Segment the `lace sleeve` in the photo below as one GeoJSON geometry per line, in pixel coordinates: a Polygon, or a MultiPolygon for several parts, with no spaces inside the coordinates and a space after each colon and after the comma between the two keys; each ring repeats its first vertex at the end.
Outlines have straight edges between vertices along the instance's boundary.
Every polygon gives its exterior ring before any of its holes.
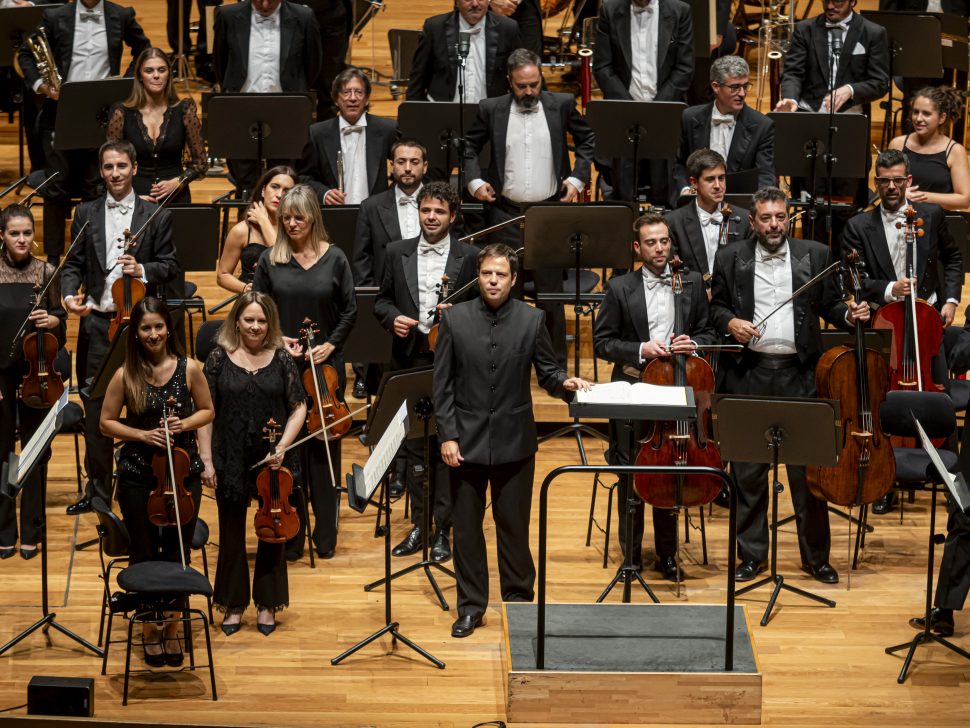
{"type": "Polygon", "coordinates": [[[125,115],[123,106],[118,104],[113,107],[110,115],[106,131],[106,140],[112,142],[123,140],[124,138],[125,115]]]}
{"type": "Polygon", "coordinates": [[[287,411],[291,412],[302,403],[306,402],[307,396],[301,380],[300,372],[293,357],[284,349],[279,348],[276,355],[282,364],[284,377],[287,411]]]}
{"type": "Polygon", "coordinates": [[[201,176],[205,176],[208,169],[208,160],[199,117],[197,113],[195,102],[191,97],[182,101],[183,121],[186,133],[186,143],[192,160],[191,165],[201,176]]]}
{"type": "Polygon", "coordinates": [[[224,349],[220,346],[216,346],[210,353],[204,365],[204,372],[213,404],[213,411],[218,413],[219,409],[218,394],[218,381],[227,355],[224,349]]]}

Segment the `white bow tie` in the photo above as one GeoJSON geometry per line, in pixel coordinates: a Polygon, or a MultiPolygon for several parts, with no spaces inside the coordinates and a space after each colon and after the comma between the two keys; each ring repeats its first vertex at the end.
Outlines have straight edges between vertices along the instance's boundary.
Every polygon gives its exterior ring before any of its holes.
{"type": "Polygon", "coordinates": [[[904,207],[902,207],[895,211],[890,211],[882,207],[882,216],[887,222],[904,221],[906,220],[906,211],[904,207]]]}
{"type": "Polygon", "coordinates": [[[698,212],[701,225],[721,225],[723,221],[723,216],[720,211],[716,211],[713,213],[708,213],[704,210],[698,207],[698,212]]]}
{"type": "Polygon", "coordinates": [[[256,13],[255,17],[257,24],[266,23],[270,23],[274,24],[277,22],[278,16],[276,15],[265,16],[258,13],[256,13]]]}
{"type": "Polygon", "coordinates": [[[735,116],[730,114],[726,115],[721,114],[715,110],[712,114],[712,125],[715,127],[722,125],[732,127],[736,124],[737,120],[735,116]]]}
{"type": "Polygon", "coordinates": [[[341,129],[343,135],[348,135],[354,133],[362,133],[364,130],[364,126],[360,125],[349,125],[341,129]]]}
{"type": "Polygon", "coordinates": [[[132,207],[130,204],[110,199],[107,199],[106,205],[108,209],[116,209],[123,214],[127,214],[132,207]]]}
{"type": "Polygon", "coordinates": [[[662,285],[671,286],[670,274],[659,277],[652,274],[644,277],[644,281],[647,288],[649,290],[662,285]]]}
{"type": "Polygon", "coordinates": [[[780,262],[784,261],[787,257],[787,250],[773,253],[769,253],[760,249],[758,259],[757,257],[758,262],[768,262],[776,260],[780,262]]]}
{"type": "Polygon", "coordinates": [[[79,15],[81,22],[90,22],[101,23],[101,14],[96,12],[80,12],[79,15]]]}
{"type": "Polygon", "coordinates": [[[409,205],[417,209],[418,206],[415,198],[410,196],[403,196],[398,199],[398,206],[407,206],[409,205]]]}
{"type": "Polygon", "coordinates": [[[632,11],[634,15],[640,15],[644,13],[652,13],[655,8],[655,3],[652,2],[645,6],[632,5],[632,11]]]}
{"type": "Polygon", "coordinates": [[[428,243],[422,242],[418,244],[418,253],[422,255],[433,253],[440,256],[444,254],[448,246],[444,245],[432,245],[428,243]]]}

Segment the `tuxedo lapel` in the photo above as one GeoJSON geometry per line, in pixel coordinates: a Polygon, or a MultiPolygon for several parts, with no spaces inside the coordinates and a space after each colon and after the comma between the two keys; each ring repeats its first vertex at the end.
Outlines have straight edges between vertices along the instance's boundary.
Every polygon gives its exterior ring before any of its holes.
{"type": "Polygon", "coordinates": [[[713,102],[704,106],[702,113],[694,117],[692,136],[694,149],[705,149],[710,147],[712,110],[714,105],[713,102]]]}
{"type": "Polygon", "coordinates": [[[105,197],[100,197],[92,207],[92,213],[89,219],[89,234],[98,260],[102,271],[106,271],[107,266],[106,261],[106,252],[107,242],[105,238],[106,234],[105,225],[105,197]]]}
{"type": "MultiPolygon", "coordinates": [[[[114,7],[106,3],[103,5],[104,11],[105,26],[107,47],[109,58],[110,70],[112,74],[116,74],[120,69],[120,60],[122,45],[122,21],[120,13],[116,12],[114,7]]],[[[72,12],[71,18],[75,17],[72,12]]]]}
{"type": "MultiPolygon", "coordinates": [[[[802,249],[799,244],[789,238],[789,261],[792,271],[792,292],[797,291],[810,280],[812,275],[811,264],[811,256],[808,249],[802,249]]],[[[809,296],[803,295],[793,300],[793,315],[795,338],[798,339],[798,332],[800,331],[808,309],[809,296]]]]}
{"type": "Polygon", "coordinates": [[[62,25],[64,41],[64,50],[62,56],[63,63],[61,70],[62,78],[66,80],[73,60],[73,41],[76,24],[76,6],[72,4],[65,6],[62,19],[62,25]]]}
{"type": "Polygon", "coordinates": [[[750,240],[737,248],[734,261],[734,293],[740,317],[749,321],[753,320],[754,310],[754,241],[750,240]]]}
{"type": "Polygon", "coordinates": [[[445,273],[448,277],[450,290],[453,291],[457,285],[459,276],[463,263],[464,254],[461,247],[456,238],[451,237],[450,247],[445,269],[445,273]]]}
{"type": "Polygon", "coordinates": [[[486,87],[493,77],[495,69],[495,64],[498,52],[498,27],[490,11],[486,15],[485,29],[486,41],[486,64],[485,81],[486,87]]]}
{"type": "Polygon", "coordinates": [[[827,31],[825,27],[824,15],[820,15],[814,24],[810,27],[813,36],[813,43],[815,50],[816,59],[821,77],[825,79],[827,85],[829,84],[830,78],[827,31]]]}
{"type": "Polygon", "coordinates": [[[506,95],[508,102],[498,103],[495,108],[493,121],[494,137],[492,147],[492,151],[494,159],[494,168],[498,170],[500,178],[504,184],[505,156],[505,151],[507,140],[512,94],[506,95]]]}
{"type": "Polygon", "coordinates": [[[696,271],[702,275],[709,273],[712,261],[708,260],[706,241],[700,222],[695,203],[689,203],[690,211],[685,217],[685,229],[687,238],[695,257],[699,264],[703,266],[703,270],[696,271]]]}
{"type": "Polygon", "coordinates": [[[642,274],[639,270],[631,273],[626,288],[626,298],[631,321],[637,337],[642,342],[650,341],[650,333],[645,291],[642,274]]]}
{"type": "Polygon", "coordinates": [[[562,149],[560,144],[555,141],[563,138],[563,133],[558,104],[550,93],[542,92],[540,97],[550,136],[553,158],[553,166],[556,176],[561,178],[562,160],[562,149]]]}
{"type": "Polygon", "coordinates": [[[867,224],[869,229],[866,240],[872,251],[880,270],[869,272],[872,277],[880,277],[886,280],[895,281],[897,277],[884,227],[882,223],[881,208],[875,207],[868,215],[867,224]]]}
{"type": "Polygon", "coordinates": [[[386,192],[382,201],[378,206],[378,214],[389,241],[401,240],[402,234],[397,211],[395,186],[386,192]]]}
{"type": "MultiPolygon", "coordinates": [[[[658,72],[658,76],[661,69],[667,56],[674,23],[673,11],[668,3],[657,0],[659,7],[658,36],[656,68],[658,72]]],[[[630,34],[628,29],[627,35],[628,43],[630,34]]],[[[630,3],[625,3],[628,9],[630,7],[630,3]]],[[[660,84],[660,78],[658,77],[658,85],[660,84]]]]}
{"type": "Polygon", "coordinates": [[[369,121],[365,129],[366,147],[366,157],[367,179],[368,195],[373,188],[381,171],[380,169],[383,146],[381,136],[377,126],[373,124],[369,121]]]}
{"type": "Polygon", "coordinates": [[[837,86],[843,84],[850,67],[852,53],[855,47],[859,43],[862,32],[863,18],[857,13],[855,13],[843,40],[842,50],[839,57],[839,62],[837,76],[837,86]]]}
{"type": "Polygon", "coordinates": [[[449,87],[451,96],[446,99],[435,99],[439,101],[451,101],[457,91],[457,76],[454,68],[455,60],[457,54],[459,19],[459,15],[456,9],[444,25],[445,39],[445,44],[444,53],[447,60],[449,87]]]}
{"type": "MultiPolygon", "coordinates": [[[[325,155],[330,168],[333,172],[335,181],[337,178],[337,154],[341,149],[341,144],[339,122],[339,117],[336,117],[322,129],[322,142],[325,155]]],[[[337,184],[340,185],[340,180],[337,180],[337,184]]]]}
{"type": "Polygon", "coordinates": [[[742,161],[750,143],[753,132],[753,122],[751,110],[746,106],[744,106],[738,116],[735,131],[733,135],[727,159],[727,168],[739,170],[742,168],[742,161]]]}
{"type": "Polygon", "coordinates": [[[418,274],[417,261],[417,251],[418,239],[416,238],[409,241],[408,252],[402,255],[402,263],[408,288],[413,302],[415,310],[418,310],[419,302],[418,274]]]}
{"type": "MultiPolygon", "coordinates": [[[[287,7],[287,3],[282,3],[280,10],[280,59],[290,59],[290,49],[297,30],[298,20],[292,14],[287,7]]],[[[283,76],[284,70],[280,67],[280,75],[283,76]]]]}
{"type": "Polygon", "coordinates": [[[234,34],[239,40],[237,46],[241,57],[242,67],[247,69],[239,80],[240,87],[245,83],[248,66],[250,39],[251,32],[252,14],[254,11],[250,5],[247,12],[243,12],[235,14],[235,25],[234,34]]]}
{"type": "Polygon", "coordinates": [[[618,4],[616,16],[616,25],[618,37],[627,68],[632,69],[631,23],[631,13],[630,4],[626,2],[622,2],[618,4]]]}

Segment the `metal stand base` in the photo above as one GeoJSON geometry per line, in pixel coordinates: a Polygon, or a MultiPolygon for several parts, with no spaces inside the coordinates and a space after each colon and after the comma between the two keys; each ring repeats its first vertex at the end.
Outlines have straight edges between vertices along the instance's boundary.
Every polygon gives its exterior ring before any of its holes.
{"type": "Polygon", "coordinates": [[[336,665],[350,655],[356,652],[382,636],[386,634],[390,634],[392,638],[392,644],[395,644],[398,640],[431,662],[440,669],[445,669],[445,664],[428,652],[401,634],[398,630],[399,623],[395,622],[390,622],[381,629],[331,660],[331,665],[336,665]]]}
{"type": "Polygon", "coordinates": [[[0,656],[6,652],[38,629],[42,629],[48,646],[52,646],[48,629],[53,628],[73,640],[99,657],[103,657],[103,651],[78,635],[69,630],[56,621],[56,613],[47,613],[43,617],[0,648],[0,656]]]}
{"type": "Polygon", "coordinates": [[[917,634],[911,641],[890,647],[885,648],[886,654],[893,654],[904,649],[909,648],[901,670],[896,683],[903,684],[917,648],[922,644],[933,641],[960,655],[966,660],[970,660],[970,653],[955,645],[944,638],[929,631],[929,623],[927,620],[927,628],[917,634]]]}
{"type": "Polygon", "coordinates": [[[442,565],[429,559],[422,560],[378,580],[365,585],[364,590],[368,592],[382,585],[388,580],[392,581],[419,569],[423,569],[425,574],[433,589],[440,606],[443,611],[449,611],[449,606],[440,588],[431,572],[431,567],[436,568],[455,580],[456,576],[455,573],[442,565]]]}

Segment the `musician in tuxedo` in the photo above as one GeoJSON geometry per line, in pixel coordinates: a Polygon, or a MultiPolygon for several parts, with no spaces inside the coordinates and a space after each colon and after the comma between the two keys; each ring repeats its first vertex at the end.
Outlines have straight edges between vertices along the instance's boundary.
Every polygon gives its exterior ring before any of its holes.
{"type": "Polygon", "coordinates": [[[388,189],[387,161],[391,156],[391,147],[399,136],[396,121],[369,114],[371,80],[358,67],[349,66],[334,79],[331,95],[339,111],[338,117],[310,125],[308,141],[297,170],[302,180],[315,189],[323,205],[359,204],[368,197],[388,189]],[[338,155],[342,160],[342,178],[338,178],[338,155]]]}
{"type": "Polygon", "coordinates": [[[465,69],[464,99],[466,103],[474,104],[485,98],[500,96],[507,92],[506,65],[511,52],[522,46],[519,27],[515,21],[488,10],[488,0],[455,0],[455,10],[428,18],[424,23],[419,43],[414,55],[406,96],[408,101],[458,101],[458,80],[459,70],[457,58],[460,33],[470,33],[469,46],[465,69]]]}
{"type": "MultiPolygon", "coordinates": [[[[546,201],[575,202],[588,182],[594,147],[593,132],[575,106],[575,99],[571,94],[553,93],[542,90],[541,62],[537,55],[525,49],[518,49],[509,56],[508,73],[512,93],[480,101],[476,120],[466,134],[466,169],[469,193],[478,200],[487,203],[490,225],[498,224],[521,214],[521,204],[546,201]],[[483,174],[478,155],[487,142],[491,142],[492,154],[490,167],[483,174]],[[571,165],[567,134],[571,134],[575,149],[575,160],[571,165]]],[[[565,315],[561,304],[540,301],[536,304],[546,312],[545,320],[560,366],[566,366],[565,315]]],[[[527,272],[534,279],[537,292],[562,292],[562,269],[547,268],[527,272]]],[[[500,240],[517,248],[521,245],[521,232],[513,227],[492,235],[494,240],[500,240]]]]}
{"type": "MultiPolygon", "coordinates": [[[[121,74],[121,63],[124,46],[129,48],[133,60],[150,44],[137,20],[134,9],[103,0],[77,0],[77,2],[50,8],[44,11],[39,28],[46,33],[57,68],[64,82],[103,80],[121,74]]],[[[98,163],[94,149],[59,150],[54,147],[54,134],[58,105],[59,92],[51,88],[40,75],[34,55],[25,44],[20,49],[18,57],[26,85],[36,94],[44,99],[38,120],[43,152],[46,160],[44,176],[59,173],[40,193],[45,202],[43,211],[44,247],[49,261],[56,265],[64,251],[66,224],[73,196],[89,201],[97,196],[99,182],[98,163]]],[[[124,72],[131,76],[133,61],[124,72]]]]}
{"type": "MultiPolygon", "coordinates": [[[[765,316],[833,262],[829,249],[819,243],[788,237],[788,200],[780,188],[763,188],[754,195],[750,221],[754,236],[719,250],[715,258],[711,306],[711,314],[716,332],[748,347],[740,355],[724,354],[719,359],[719,388],[730,394],[815,397],[815,367],[822,351],[819,316],[839,327],[870,318],[867,302],[844,304],[831,276],[783,306],[766,321],[765,316]]],[[[735,462],[733,472],[738,486],[737,539],[741,562],[736,571],[737,581],[751,581],[768,566],[768,464],[735,462]]],[[[806,484],[804,466],[786,466],[796,521],[802,569],[823,583],[837,583],[838,574],[828,561],[831,541],[826,503],[813,497],[806,484]]]]}
{"type": "MultiPolygon", "coordinates": [[[[680,0],[604,0],[600,10],[593,56],[593,72],[606,100],[660,101],[682,101],[693,74],[693,32],[690,6],[680,0]]],[[[669,165],[666,160],[642,161],[638,185],[649,185],[648,202],[665,206],[669,200],[669,165]]],[[[633,199],[633,161],[614,159],[607,175],[615,199],[633,199]]]]}
{"type": "Polygon", "coordinates": [[[140,232],[157,206],[138,197],[133,191],[132,182],[137,169],[135,150],[128,141],[106,142],[99,151],[101,178],[106,189],[106,195],[77,206],[72,225],[72,240],[80,235],[72,253],[65,262],[60,282],[61,292],[67,312],[80,318],[76,360],[77,373],[85,411],[86,469],[89,479],[84,496],[67,510],[70,515],[90,511],[90,497],[98,496],[110,504],[114,460],[112,440],[101,434],[99,426],[102,399],[92,399],[85,393],[109,348],[109,324],[117,309],[111,294],[112,284],[124,275],[135,277],[146,283],[149,296],[163,296],[165,292],[178,293],[176,287],[180,272],[171,235],[171,217],[163,210],[139,236],[132,250],[124,251],[124,232],[140,232]],[[83,285],[84,297],[78,294],[83,285]]]}
{"type": "Polygon", "coordinates": [[[725,56],[715,60],[710,69],[710,85],[714,94],[713,102],[689,107],[682,116],[681,142],[673,173],[675,198],[690,193],[687,165],[687,158],[697,149],[712,149],[726,159],[725,170],[728,174],[749,170],[758,170],[758,187],[773,186],[777,183],[774,167],[774,124],[770,119],[745,103],[749,86],[749,64],[740,56],[725,56]]]}
{"type": "Polygon", "coordinates": [[[488,561],[482,524],[489,485],[498,551],[501,596],[503,601],[531,601],[534,597],[535,569],[529,545],[529,529],[537,443],[531,389],[533,367],[540,386],[553,396],[568,400],[577,389],[588,389],[593,385],[577,377],[570,378],[556,362],[548,334],[542,323],[543,312],[510,297],[518,270],[518,257],[512,248],[496,242],[480,251],[477,262],[480,298],[455,305],[442,312],[434,368],[434,404],[443,461],[450,468],[459,618],[452,624],[452,637],[467,637],[482,623],[489,599],[488,561]]]}
{"type": "MultiPolygon", "coordinates": [[[[245,0],[237,3],[230,3],[217,7],[214,18],[213,65],[221,92],[250,93],[306,92],[313,88],[321,69],[323,57],[319,30],[312,9],[289,0],[245,0]]],[[[230,159],[229,165],[238,190],[251,190],[259,174],[256,159],[230,159]]],[[[290,164],[291,160],[270,160],[269,165],[290,164]]]]}
{"type": "MultiPolygon", "coordinates": [[[[380,290],[374,304],[374,313],[383,327],[393,334],[391,370],[434,365],[435,355],[429,348],[428,334],[436,321],[434,313],[440,300],[443,276],[447,276],[450,288],[455,291],[474,280],[477,274],[477,249],[452,238],[450,233],[460,202],[458,195],[448,183],[432,181],[417,193],[420,234],[391,244],[387,248],[380,290]]],[[[433,436],[429,445],[431,473],[429,501],[433,506],[434,537],[431,543],[431,559],[438,562],[450,559],[451,500],[447,469],[441,462],[438,438],[433,436]]],[[[421,549],[425,539],[431,537],[424,529],[423,484],[415,476],[414,467],[424,464],[424,440],[408,439],[403,446],[407,461],[406,480],[410,495],[412,528],[404,540],[393,549],[394,556],[410,555],[421,549]]]]}
{"type": "Polygon", "coordinates": [[[724,197],[726,193],[726,164],[722,155],[710,149],[697,149],[688,157],[686,166],[691,190],[694,196],[693,201],[666,214],[665,219],[670,231],[674,253],[680,257],[689,269],[702,276],[705,287],[709,291],[716,253],[721,247],[748,238],[751,233],[748,210],[740,207],[731,207],[728,215],[724,209],[724,197]]]}
{"type": "Polygon", "coordinates": [[[539,0],[489,0],[489,9],[493,12],[512,19],[518,24],[521,42],[520,47],[525,48],[541,56],[543,35],[542,28],[543,17],[539,0]]]}
{"type": "MultiPolygon", "coordinates": [[[[672,243],[669,230],[663,216],[657,213],[646,213],[634,223],[635,239],[633,246],[635,257],[643,264],[640,268],[612,278],[607,284],[603,301],[596,316],[593,339],[596,356],[614,363],[611,381],[637,382],[641,371],[654,359],[669,357],[668,345],[675,354],[690,354],[698,344],[716,344],[714,334],[708,323],[708,299],[701,274],[694,269],[683,275],[683,293],[675,295],[671,286],[672,243]]],[[[684,577],[677,563],[677,510],[653,507],[652,511],[654,528],[655,561],[653,567],[671,581],[684,577]]],[[[634,426],[634,442],[642,441],[648,429],[645,423],[611,419],[607,462],[612,465],[629,465],[635,462],[635,453],[630,451],[630,427],[634,426]]],[[[625,516],[630,485],[629,478],[620,478],[617,498],[619,541],[623,554],[627,553],[627,520],[625,516]]],[[[640,568],[642,561],[642,542],[644,523],[644,503],[637,498],[632,549],[635,565],[640,568]]]]}

